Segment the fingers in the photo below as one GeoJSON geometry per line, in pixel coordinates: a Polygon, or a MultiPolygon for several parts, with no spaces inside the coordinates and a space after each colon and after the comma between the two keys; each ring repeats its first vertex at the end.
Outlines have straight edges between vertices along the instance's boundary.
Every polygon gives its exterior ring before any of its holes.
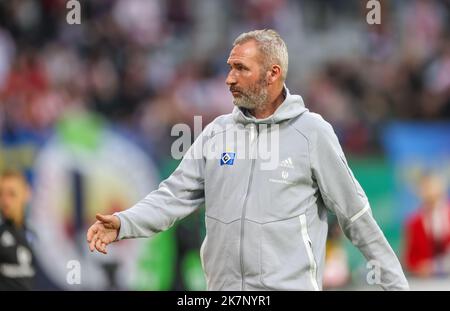
{"type": "Polygon", "coordinates": [[[94,225],[92,226],[88,229],[87,236],[87,241],[90,242],[91,242],[91,241],[93,237],[98,231],[98,227],[94,225]]]}
{"type": "Polygon", "coordinates": [[[97,214],[96,217],[98,221],[93,225],[89,229],[87,233],[87,240],[89,244],[89,248],[92,253],[95,249],[102,253],[107,254],[106,246],[111,242],[111,238],[108,237],[105,233],[105,228],[114,227],[115,216],[109,215],[105,215],[97,214]]]}
{"type": "Polygon", "coordinates": [[[101,248],[103,250],[104,254],[107,254],[107,252],[106,248],[107,244],[106,243],[102,243],[101,248]]]}
{"type": "Polygon", "coordinates": [[[106,249],[107,243],[106,243],[99,238],[96,243],[96,249],[100,252],[104,254],[107,254],[107,250],[106,249]]]}
{"type": "Polygon", "coordinates": [[[103,235],[99,233],[96,233],[92,238],[89,244],[89,248],[92,253],[95,249],[99,252],[104,253],[102,254],[107,254],[107,252],[106,247],[109,243],[105,240],[103,235]]]}
{"type": "Polygon", "coordinates": [[[91,252],[93,252],[95,248],[96,241],[98,240],[98,234],[94,234],[90,241],[89,242],[89,248],[91,252]]]}
{"type": "Polygon", "coordinates": [[[100,240],[102,239],[97,239],[96,244],[95,242],[95,247],[97,250],[98,251],[102,253],[106,254],[106,252],[102,246],[102,244],[105,244],[100,240]]]}

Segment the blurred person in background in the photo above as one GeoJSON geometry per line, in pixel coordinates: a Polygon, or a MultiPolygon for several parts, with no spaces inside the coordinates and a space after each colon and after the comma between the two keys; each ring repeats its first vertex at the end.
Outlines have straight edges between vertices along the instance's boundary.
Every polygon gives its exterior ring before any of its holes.
{"type": "Polygon", "coordinates": [[[30,189],[23,175],[14,171],[6,171],[0,175],[0,210],[1,214],[0,225],[0,290],[32,290],[35,273],[33,254],[30,247],[29,234],[25,224],[25,210],[30,198],[30,189]]]}
{"type": "Polygon", "coordinates": [[[422,202],[418,211],[411,215],[407,221],[405,234],[406,242],[405,256],[406,268],[414,275],[420,277],[429,277],[446,275],[450,275],[450,205],[446,193],[444,183],[441,178],[436,175],[428,174],[422,177],[419,184],[419,192],[422,202]]]}
{"type": "Polygon", "coordinates": [[[329,220],[329,230],[326,245],[325,268],[324,267],[323,285],[324,289],[328,289],[341,288],[348,284],[350,280],[350,269],[348,263],[348,256],[343,246],[342,231],[340,228],[336,217],[329,220]]]}

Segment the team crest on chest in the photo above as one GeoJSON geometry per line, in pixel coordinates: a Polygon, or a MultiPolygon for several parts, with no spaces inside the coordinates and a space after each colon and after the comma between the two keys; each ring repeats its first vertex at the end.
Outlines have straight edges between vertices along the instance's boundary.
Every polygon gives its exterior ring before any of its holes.
{"type": "Polygon", "coordinates": [[[234,163],[235,155],[237,155],[233,152],[224,152],[221,157],[220,160],[220,164],[221,166],[226,165],[233,165],[234,163]]]}

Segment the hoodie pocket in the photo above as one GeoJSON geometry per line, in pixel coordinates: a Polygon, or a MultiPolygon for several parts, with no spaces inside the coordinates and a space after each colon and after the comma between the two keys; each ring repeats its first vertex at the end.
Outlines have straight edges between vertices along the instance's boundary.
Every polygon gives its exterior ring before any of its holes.
{"type": "Polygon", "coordinates": [[[308,258],[309,262],[309,270],[308,272],[312,286],[313,286],[314,290],[318,291],[319,289],[316,276],[317,274],[317,264],[315,260],[314,255],[312,248],[312,243],[308,232],[306,214],[301,214],[299,218],[300,225],[302,238],[304,243],[308,258]]]}
{"type": "Polygon", "coordinates": [[[260,246],[261,250],[260,254],[261,270],[261,283],[266,289],[273,290],[318,290],[317,282],[312,283],[312,275],[316,273],[310,269],[315,266],[311,263],[314,262],[310,245],[304,242],[298,215],[290,218],[278,221],[261,224],[261,229],[260,246]]]}
{"type": "Polygon", "coordinates": [[[206,217],[206,226],[207,234],[203,243],[200,251],[208,290],[234,290],[241,287],[241,275],[239,258],[240,250],[240,227],[241,223],[237,221],[227,224],[221,222],[213,218],[206,217]]]}

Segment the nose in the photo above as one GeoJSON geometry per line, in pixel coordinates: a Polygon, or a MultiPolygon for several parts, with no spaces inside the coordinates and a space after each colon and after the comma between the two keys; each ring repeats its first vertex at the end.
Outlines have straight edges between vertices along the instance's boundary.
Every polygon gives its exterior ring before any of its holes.
{"type": "Polygon", "coordinates": [[[227,76],[225,83],[229,86],[234,85],[236,84],[236,80],[232,72],[233,71],[230,71],[227,76]]]}

